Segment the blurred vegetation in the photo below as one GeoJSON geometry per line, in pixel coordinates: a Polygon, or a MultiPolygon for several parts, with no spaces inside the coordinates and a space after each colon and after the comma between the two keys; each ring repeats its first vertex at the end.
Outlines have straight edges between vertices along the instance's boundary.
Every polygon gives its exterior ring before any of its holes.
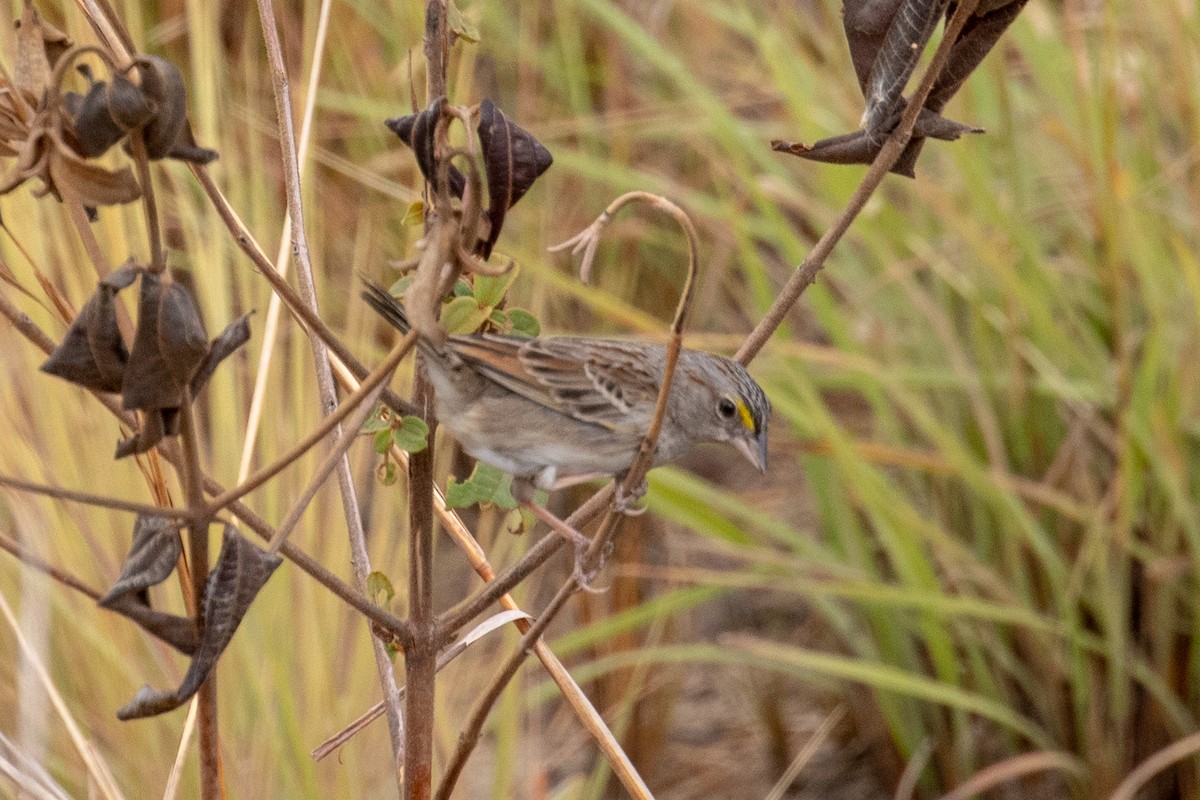
{"type": "MultiPolygon", "coordinates": [[[[586,678],[625,676],[605,690],[605,714],[652,756],[638,764],[661,797],[702,796],[654,780],[670,754],[646,732],[671,714],[670,676],[713,666],[730,681],[749,670],[783,694],[812,683],[812,703],[849,708],[840,738],[869,743],[868,769],[890,793],[913,754],[927,759],[915,796],[936,797],[993,763],[1022,754],[1057,753],[1054,770],[1028,777],[1022,797],[1106,798],[1150,754],[1197,733],[1200,702],[1200,509],[1200,11],[1189,0],[1033,1],[951,106],[952,117],[987,127],[987,135],[927,145],[915,181],[889,177],[790,318],[751,368],[774,402],[771,476],[760,482],[712,455],[652,473],[647,529],[666,525],[668,558],[628,543],[624,573],[644,578],[631,597],[624,576],[610,597],[588,600],[558,648],[586,678]],[[713,629],[690,619],[773,597],[772,619],[752,626],[731,613],[713,629]]],[[[671,195],[696,217],[707,253],[688,344],[730,353],[856,186],[862,169],[810,164],[769,151],[771,138],[813,140],[854,128],[862,109],[834,0],[681,0],[671,3],[560,0],[514,4],[460,2],[481,41],[455,46],[450,95],[462,104],[489,97],[551,149],[556,164],[511,214],[497,251],[523,266],[511,296],[552,331],[662,336],[684,267],[682,241],[656,219],[622,219],[602,248],[590,287],[544,248],[579,231],[618,193],[636,188],[671,195]]],[[[284,566],[261,594],[219,667],[226,780],[232,797],[385,797],[395,790],[383,726],[359,735],[333,759],[314,764],[307,752],[378,699],[364,621],[303,575],[284,566]]],[[[356,273],[390,276],[387,262],[408,254],[420,228],[400,223],[421,189],[414,163],[381,121],[411,109],[410,82],[423,87],[421,2],[349,0],[333,5],[319,86],[305,197],[324,317],[367,357],[381,353],[385,334],[357,298],[356,273]]],[[[274,109],[253,3],[113,0],[137,41],[185,71],[197,141],[222,153],[211,171],[255,236],[273,253],[284,215],[274,109]]],[[[0,591],[41,641],[55,686],[130,798],[160,795],[179,741],[184,713],[120,724],[113,714],[143,684],[176,685],[182,660],[126,622],[1,555],[0,591]]],[[[42,356],[4,324],[0,472],[148,502],[138,464],[110,460],[118,428],[88,395],[36,372],[42,356]]],[[[162,169],[173,268],[191,270],[210,330],[248,309],[266,309],[269,295],[180,163],[162,169]]],[[[570,721],[547,716],[534,665],[503,700],[463,796],[535,796],[538,776],[563,776],[584,739],[570,721]]],[[[0,529],[102,590],[113,581],[128,543],[130,517],[4,492],[0,529]]],[[[26,287],[35,263],[78,306],[95,280],[61,208],[22,190],[4,198],[0,254],[26,287]]],[[[83,765],[2,625],[0,629],[0,730],[23,742],[73,795],[86,793],[83,765]]],[[[254,463],[265,464],[314,426],[319,411],[306,342],[293,324],[283,324],[268,377],[266,423],[254,444],[254,463]]],[[[262,343],[260,315],[248,353],[214,376],[203,416],[210,472],[233,483],[262,343]]],[[[406,572],[401,492],[373,485],[374,458],[367,439],[356,453],[375,566],[396,578],[406,572]]],[[[454,746],[459,716],[515,636],[479,644],[441,674],[437,759],[454,746]]],[[[344,575],[349,555],[335,489],[324,491],[292,540],[344,575]]],[[[310,81],[320,3],[290,2],[279,14],[298,107],[310,81]]],[[[138,207],[103,211],[95,229],[113,259],[141,245],[138,207]]],[[[312,454],[248,501],[275,521],[317,464],[312,454]]],[[[1195,757],[1167,769],[1139,798],[1200,797],[1195,757]]],[[[507,564],[524,545],[485,510],[479,524],[493,564],[507,564]]],[[[449,546],[439,554],[445,604],[478,583],[449,546]]],[[[92,37],[76,7],[45,5],[42,13],[83,42],[92,37]]],[[[740,796],[778,773],[711,785],[703,796],[740,796]]],[[[64,329],[41,306],[1,287],[56,338],[64,329]]],[[[563,796],[601,796],[603,767],[563,796]]],[[[179,613],[181,597],[162,591],[155,600],[179,613]]],[[[442,442],[438,462],[445,476],[454,456],[442,442]]],[[[12,70],[12,33],[4,33],[5,68],[12,70]]],[[[535,589],[516,596],[536,610],[535,589]]]]}

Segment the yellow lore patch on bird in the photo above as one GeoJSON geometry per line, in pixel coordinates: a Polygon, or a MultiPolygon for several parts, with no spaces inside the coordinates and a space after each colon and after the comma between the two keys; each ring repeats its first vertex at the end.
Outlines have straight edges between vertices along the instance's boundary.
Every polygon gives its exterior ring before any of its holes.
{"type": "Polygon", "coordinates": [[[757,434],[757,429],[752,414],[746,404],[740,397],[736,399],[736,406],[741,418],[741,420],[745,428],[753,433],[757,434]]]}

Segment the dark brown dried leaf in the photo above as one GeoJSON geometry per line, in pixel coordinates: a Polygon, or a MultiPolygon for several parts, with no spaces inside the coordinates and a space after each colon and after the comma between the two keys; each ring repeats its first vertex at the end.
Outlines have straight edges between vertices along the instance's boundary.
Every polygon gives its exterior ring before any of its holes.
{"type": "Polygon", "coordinates": [[[137,270],[129,264],[111,274],[101,281],[93,295],[82,308],[69,328],[63,340],[41,367],[43,371],[95,391],[114,393],[120,391],[129,355],[118,328],[114,299],[116,292],[130,285],[136,278],[137,270]]]}
{"type": "Polygon", "coordinates": [[[118,718],[125,720],[161,714],[179,707],[194,695],[215,665],[228,644],[255,597],[282,561],[280,557],[261,550],[227,526],[220,555],[206,587],[202,609],[202,637],[180,687],[172,691],[159,691],[144,686],[131,702],[117,712],[118,718]]]}
{"type": "Polygon", "coordinates": [[[122,567],[121,576],[107,594],[98,601],[100,606],[120,613],[188,656],[196,651],[199,641],[194,620],[154,610],[149,602],[148,588],[164,581],[175,569],[182,551],[178,524],[162,517],[139,515],[135,524],[131,549],[122,567]]]}
{"type": "Polygon", "coordinates": [[[81,159],[67,148],[55,145],[51,147],[48,154],[48,168],[49,186],[56,191],[61,191],[64,186],[69,186],[85,206],[94,207],[108,205],[117,205],[132,202],[141,196],[140,188],[130,168],[126,167],[111,171],[81,159]]]}
{"type": "Polygon", "coordinates": [[[868,94],[868,86],[874,64],[888,32],[903,0],[845,0],[843,7],[843,26],[856,76],[864,97],[868,94]]]}
{"type": "Polygon", "coordinates": [[[208,351],[192,379],[191,390],[193,397],[197,395],[207,382],[219,364],[249,340],[250,336],[249,318],[252,315],[248,314],[229,324],[211,343],[208,351]]]}
{"type": "MultiPolygon", "coordinates": [[[[385,125],[413,150],[419,169],[436,193],[438,186],[437,165],[435,155],[435,130],[447,100],[443,96],[436,99],[425,109],[418,113],[389,119],[385,121],[385,125]]],[[[461,197],[465,189],[466,178],[456,167],[450,166],[448,170],[449,190],[454,197],[461,197]]]]}
{"type": "Polygon", "coordinates": [[[208,347],[206,336],[190,294],[180,284],[147,272],[142,279],[137,328],[122,388],[123,406],[128,409],[151,410],[181,406],[183,392],[203,359],[208,347]]]}
{"type": "Polygon", "coordinates": [[[175,408],[157,410],[146,412],[141,419],[141,428],[132,436],[119,441],[113,457],[118,460],[128,456],[147,452],[165,437],[168,433],[167,416],[170,411],[169,419],[177,418],[178,407],[175,408]]]}
{"type": "Polygon", "coordinates": [[[1029,0],[992,0],[992,2],[981,3],[976,12],[967,22],[958,40],[952,48],[945,67],[937,79],[924,107],[939,113],[959,89],[968,76],[976,69],[1029,0]]]}
{"type": "Polygon", "coordinates": [[[156,106],[157,113],[152,121],[145,127],[144,136],[150,159],[160,159],[166,157],[181,136],[186,119],[186,92],[181,74],[175,66],[162,57],[141,55],[136,61],[142,93],[156,106]]]}
{"type": "MultiPolygon", "coordinates": [[[[821,140],[810,146],[802,143],[777,140],[771,142],[773,150],[789,153],[811,161],[838,164],[856,164],[869,165],[878,155],[885,142],[873,140],[864,129],[821,140]]],[[[950,141],[955,140],[965,133],[982,133],[983,129],[963,124],[946,118],[924,108],[917,120],[912,138],[890,172],[911,178],[915,176],[915,162],[927,137],[950,141]]],[[[896,123],[893,119],[890,124],[893,128],[896,123]]]]}
{"type": "Polygon", "coordinates": [[[499,235],[508,209],[516,204],[540,175],[550,167],[553,160],[549,151],[532,135],[510,120],[489,100],[485,99],[480,104],[478,130],[487,180],[489,200],[488,216],[491,224],[487,237],[478,244],[476,252],[484,258],[488,258],[499,235]]]}
{"type": "Polygon", "coordinates": [[[84,71],[92,85],[84,96],[72,93],[65,96],[64,100],[68,113],[73,117],[75,133],[79,141],[81,154],[90,158],[98,157],[131,132],[151,121],[155,116],[155,108],[144,95],[143,91],[122,74],[115,74],[111,84],[101,81],[91,81],[90,71],[84,71]]]}
{"type": "Polygon", "coordinates": [[[945,0],[905,0],[892,20],[875,59],[864,94],[867,104],[863,127],[873,139],[881,141],[892,130],[887,126],[902,103],[901,95],[945,6],[945,0]]]}

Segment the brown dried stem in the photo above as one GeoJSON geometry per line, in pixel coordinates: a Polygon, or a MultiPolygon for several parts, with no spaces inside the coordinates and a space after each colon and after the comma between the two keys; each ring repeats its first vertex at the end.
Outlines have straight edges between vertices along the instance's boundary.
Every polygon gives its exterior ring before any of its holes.
{"type": "Polygon", "coordinates": [[[202,510],[172,508],[157,506],[92,494],[60,487],[41,484],[5,475],[0,475],[0,485],[16,490],[107,509],[145,515],[187,520],[197,518],[206,512],[202,510]]]}

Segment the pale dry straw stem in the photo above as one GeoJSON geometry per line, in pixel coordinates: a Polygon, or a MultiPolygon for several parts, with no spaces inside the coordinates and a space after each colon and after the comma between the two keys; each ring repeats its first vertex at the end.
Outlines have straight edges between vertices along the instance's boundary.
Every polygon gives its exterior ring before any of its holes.
{"type": "Polygon", "coordinates": [[[76,0],[76,4],[83,13],[98,36],[115,56],[119,66],[123,67],[132,62],[131,48],[127,45],[128,37],[122,33],[101,7],[93,0],[76,0]]]}
{"type": "Polygon", "coordinates": [[[921,775],[927,766],[934,747],[933,738],[926,736],[914,750],[907,762],[899,779],[892,800],[912,800],[915,791],[921,775]]]}
{"type": "Polygon", "coordinates": [[[1194,733],[1176,741],[1153,754],[1136,767],[1122,782],[1107,800],[1134,800],[1139,790],[1154,776],[1169,766],[1200,752],[1200,733],[1194,733]]]}
{"type": "Polygon", "coordinates": [[[733,358],[746,365],[755,357],[780,324],[801,295],[815,280],[832,250],[842,238],[899,157],[910,139],[917,119],[963,28],[978,6],[979,0],[962,0],[946,25],[944,34],[921,80],[909,101],[895,130],[891,133],[841,214],[829,229],[819,238],[806,258],[794,271],[768,311],[748,336],[733,358]]]}
{"type": "MultiPolygon", "coordinates": [[[[979,771],[948,793],[942,796],[939,800],[969,800],[1003,784],[1021,777],[1047,771],[1061,771],[1075,777],[1086,777],[1087,769],[1076,756],[1064,752],[1049,751],[1022,754],[989,766],[979,771]]],[[[1118,795],[1114,794],[1110,800],[1117,800],[1118,795]]],[[[1132,800],[1133,796],[1131,793],[1126,800],[1132,800]]]]}
{"type": "MultiPolygon", "coordinates": [[[[278,337],[278,329],[283,303],[279,294],[271,293],[262,335],[263,343],[260,353],[248,417],[243,438],[244,443],[236,481],[240,482],[248,476],[265,405],[268,379],[278,337]]],[[[320,7],[298,144],[297,159],[300,166],[300,178],[304,178],[309,164],[308,153],[313,123],[315,104],[320,82],[332,0],[323,0],[320,7]]],[[[274,263],[275,271],[282,279],[286,279],[290,264],[288,256],[291,238],[292,217],[290,211],[285,213],[277,255],[274,263]]]]}
{"type": "MultiPolygon", "coordinates": [[[[272,0],[258,0],[258,7],[273,85],[288,209],[291,222],[292,253],[296,261],[296,274],[302,300],[315,316],[319,316],[314,272],[308,247],[297,146],[293,126],[290,90],[272,0]]],[[[365,592],[367,579],[371,570],[356,490],[347,457],[343,453],[335,468],[351,552],[351,564],[361,589],[365,592]]],[[[373,635],[369,636],[381,687],[388,702],[387,717],[397,778],[402,778],[400,767],[405,750],[405,730],[395,675],[385,644],[373,635]]],[[[319,399],[324,413],[329,414],[337,407],[337,398],[329,351],[321,339],[311,336],[309,342],[315,366],[319,399]]]]}
{"type": "Polygon", "coordinates": [[[173,763],[164,789],[163,800],[175,800],[182,780],[182,774],[187,758],[189,745],[195,729],[198,712],[198,697],[192,697],[181,735],[176,757],[173,763]]]}
{"type": "Polygon", "coordinates": [[[36,674],[67,731],[87,770],[92,788],[101,796],[109,800],[124,800],[124,796],[116,782],[105,760],[91,742],[85,737],[51,678],[42,660],[30,646],[5,596],[0,592],[0,612],[12,630],[20,650],[36,674]]]}
{"type": "Polygon", "coordinates": [[[805,767],[809,764],[816,753],[832,732],[834,728],[846,715],[845,705],[839,705],[827,715],[818,728],[808,739],[768,794],[763,800],[782,800],[788,790],[805,767]]]}

